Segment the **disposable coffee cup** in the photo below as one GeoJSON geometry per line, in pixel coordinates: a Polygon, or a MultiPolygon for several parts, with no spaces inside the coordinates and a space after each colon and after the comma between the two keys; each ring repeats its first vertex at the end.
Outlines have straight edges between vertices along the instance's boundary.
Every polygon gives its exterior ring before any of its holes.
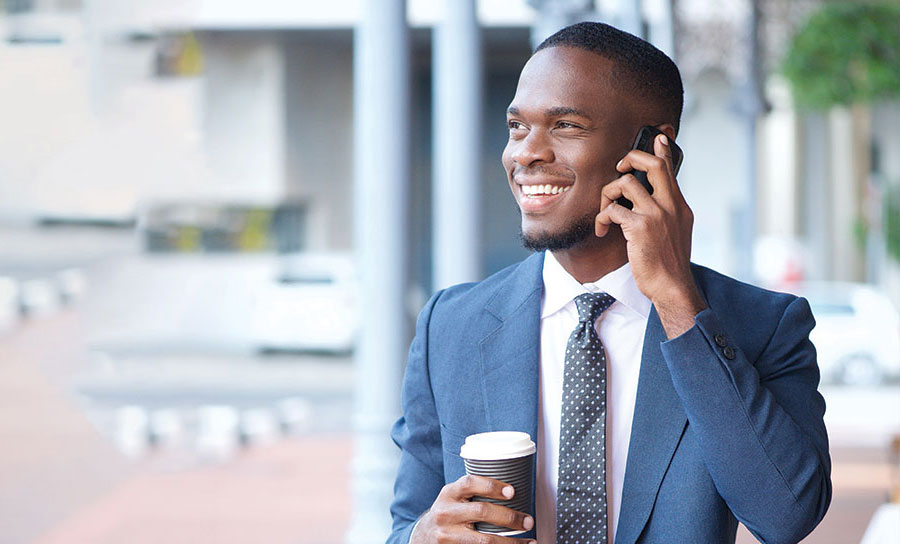
{"type": "MultiPolygon", "coordinates": [[[[499,431],[474,434],[467,437],[461,448],[460,455],[464,461],[467,474],[483,476],[499,480],[512,486],[516,490],[511,500],[501,500],[475,496],[471,501],[495,503],[533,516],[532,502],[534,479],[534,465],[535,445],[527,433],[511,431],[499,431]]],[[[526,531],[497,526],[486,522],[476,522],[475,529],[480,532],[509,536],[521,534],[526,531]]]]}

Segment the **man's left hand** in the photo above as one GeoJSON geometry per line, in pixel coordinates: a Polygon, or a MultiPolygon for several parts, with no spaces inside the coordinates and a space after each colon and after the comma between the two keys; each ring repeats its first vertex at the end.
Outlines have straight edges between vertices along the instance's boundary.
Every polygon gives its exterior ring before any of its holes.
{"type": "Polygon", "coordinates": [[[606,185],[602,191],[601,210],[595,219],[595,232],[598,237],[606,236],[612,223],[619,224],[627,243],[628,257],[637,286],[654,304],[669,338],[673,338],[692,328],[694,316],[706,307],[692,276],[690,266],[691,234],[694,217],[676,182],[667,136],[661,135],[654,140],[654,154],[632,149],[617,165],[618,172],[645,171],[654,190],[652,196],[632,174],[626,174],[606,185]],[[633,203],[633,209],[629,210],[615,202],[622,195],[633,203]]]}

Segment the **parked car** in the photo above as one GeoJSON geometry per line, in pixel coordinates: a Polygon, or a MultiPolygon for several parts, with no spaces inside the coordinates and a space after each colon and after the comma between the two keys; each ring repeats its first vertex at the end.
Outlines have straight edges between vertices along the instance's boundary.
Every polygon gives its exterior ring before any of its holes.
{"type": "Polygon", "coordinates": [[[818,361],[823,380],[850,385],[873,385],[881,383],[887,379],[900,377],[900,315],[888,297],[871,285],[845,282],[808,282],[794,286],[792,291],[808,299],[817,324],[810,336],[817,349],[818,361]]]}
{"type": "Polygon", "coordinates": [[[347,353],[353,349],[359,323],[359,309],[355,271],[350,254],[338,254],[296,253],[283,256],[279,274],[263,287],[258,295],[252,320],[253,342],[261,351],[317,351],[347,353]]]}

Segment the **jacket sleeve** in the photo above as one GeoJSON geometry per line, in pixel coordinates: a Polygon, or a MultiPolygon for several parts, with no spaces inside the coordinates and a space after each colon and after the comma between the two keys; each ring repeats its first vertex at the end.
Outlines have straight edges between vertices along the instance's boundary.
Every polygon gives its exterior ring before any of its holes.
{"type": "Polygon", "coordinates": [[[393,521],[391,534],[386,544],[407,544],[418,517],[430,507],[444,485],[442,449],[439,423],[429,377],[428,363],[429,325],[434,306],[443,292],[438,292],[429,301],[420,313],[417,320],[415,337],[411,344],[401,394],[402,415],[392,427],[391,438],[401,451],[400,463],[394,486],[394,496],[390,509],[393,521]]]}
{"type": "Polygon", "coordinates": [[[695,325],[681,336],[662,343],[661,347],[676,390],[702,447],[705,462],[718,491],[736,517],[763,543],[796,543],[813,530],[825,514],[831,499],[830,462],[827,437],[823,419],[826,404],[817,390],[819,378],[815,349],[808,337],[815,324],[807,300],[795,297],[786,307],[768,343],[755,361],[750,361],[709,307],[695,317],[695,325]]]}

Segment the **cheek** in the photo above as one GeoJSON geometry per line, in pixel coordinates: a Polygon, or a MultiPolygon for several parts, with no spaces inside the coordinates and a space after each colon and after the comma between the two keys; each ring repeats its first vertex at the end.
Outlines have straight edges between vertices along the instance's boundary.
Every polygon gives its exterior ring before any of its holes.
{"type": "Polygon", "coordinates": [[[504,170],[508,175],[512,169],[512,158],[511,160],[512,151],[511,149],[512,143],[508,142],[503,151],[501,158],[501,163],[504,170]]]}

